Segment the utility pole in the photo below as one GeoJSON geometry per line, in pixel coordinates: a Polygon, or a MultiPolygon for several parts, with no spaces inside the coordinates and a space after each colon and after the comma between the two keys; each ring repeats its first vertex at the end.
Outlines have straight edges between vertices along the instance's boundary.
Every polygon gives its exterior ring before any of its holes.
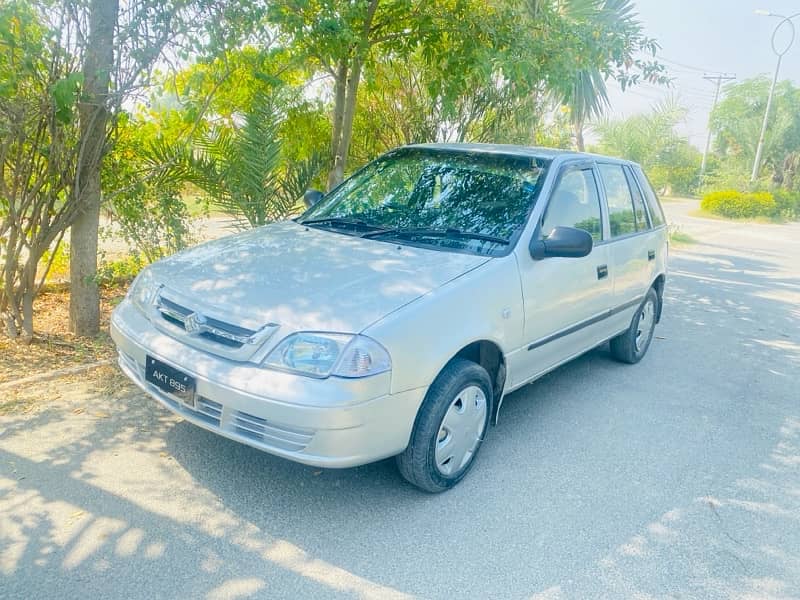
{"type": "Polygon", "coordinates": [[[703,79],[716,83],[716,89],[713,103],[711,111],[709,114],[709,122],[707,128],[707,137],[702,159],[700,171],[700,180],[702,184],[707,162],[707,156],[709,151],[711,138],[711,126],[710,119],[717,104],[721,88],[722,82],[733,80],[736,78],[734,74],[722,73],[715,75],[710,75],[704,74],[703,79]]]}

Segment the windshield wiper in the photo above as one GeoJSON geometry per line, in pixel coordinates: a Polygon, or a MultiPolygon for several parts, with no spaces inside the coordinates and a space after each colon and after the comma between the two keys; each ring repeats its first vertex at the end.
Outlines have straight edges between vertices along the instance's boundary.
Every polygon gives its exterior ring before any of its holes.
{"type": "Polygon", "coordinates": [[[427,237],[434,237],[448,239],[472,239],[506,245],[510,243],[507,239],[495,236],[474,232],[463,231],[455,228],[439,229],[415,228],[398,228],[394,229],[386,229],[365,233],[360,237],[365,238],[393,237],[402,238],[427,237]]]}
{"type": "Polygon", "coordinates": [[[321,225],[342,226],[347,226],[355,228],[373,230],[383,230],[383,227],[368,223],[360,219],[353,219],[341,217],[325,217],[323,218],[309,219],[302,221],[298,221],[299,224],[304,225],[321,225]]]}

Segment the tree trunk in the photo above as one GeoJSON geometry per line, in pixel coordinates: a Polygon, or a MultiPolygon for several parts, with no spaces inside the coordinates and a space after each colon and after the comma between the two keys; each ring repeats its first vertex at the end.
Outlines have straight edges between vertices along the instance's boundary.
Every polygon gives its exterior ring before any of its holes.
{"type": "Polygon", "coordinates": [[[327,183],[329,191],[343,181],[353,130],[353,122],[363,61],[358,57],[354,57],[349,69],[340,63],[335,84],[335,94],[333,124],[332,151],[332,164],[327,183]]]}
{"type": "Polygon", "coordinates": [[[366,13],[360,41],[353,49],[352,59],[348,69],[344,60],[339,63],[335,85],[335,101],[332,143],[333,163],[328,179],[328,189],[331,189],[343,181],[350,146],[357,95],[363,63],[366,59],[371,44],[370,35],[373,20],[380,0],[371,0],[366,13]]]}
{"type": "Polygon", "coordinates": [[[36,287],[36,265],[40,262],[31,260],[26,266],[21,283],[22,289],[22,341],[29,344],[33,338],[33,302],[35,297],[36,287]]]}
{"type": "Polygon", "coordinates": [[[344,173],[349,152],[349,149],[352,138],[354,113],[355,113],[358,88],[359,87],[362,63],[359,58],[354,59],[347,85],[342,122],[341,140],[339,145],[338,160],[334,165],[335,182],[337,186],[344,178],[344,173]]]}
{"type": "Polygon", "coordinates": [[[75,334],[81,336],[93,336],[99,331],[99,292],[96,279],[97,267],[97,246],[101,199],[100,176],[102,161],[106,151],[107,124],[109,119],[108,100],[111,71],[113,67],[113,50],[114,34],[118,12],[118,0],[91,0],[89,14],[89,36],[84,58],[83,71],[84,80],[79,107],[80,128],[79,155],[73,192],[79,212],[71,226],[70,249],[70,327],[75,334]]]}
{"type": "Polygon", "coordinates": [[[334,105],[332,129],[331,156],[331,170],[328,177],[327,186],[328,192],[337,185],[337,166],[340,160],[339,156],[347,83],[348,65],[347,61],[343,60],[338,64],[334,86],[334,105]]]}
{"type": "Polygon", "coordinates": [[[99,332],[100,311],[99,306],[100,301],[97,280],[97,261],[100,203],[99,180],[95,193],[84,192],[84,209],[71,225],[70,250],[70,328],[77,336],[93,336],[99,332]]]}
{"type": "Polygon", "coordinates": [[[576,147],[577,151],[581,152],[585,152],[584,134],[583,129],[583,121],[574,121],[573,125],[576,143],[576,147]]]}

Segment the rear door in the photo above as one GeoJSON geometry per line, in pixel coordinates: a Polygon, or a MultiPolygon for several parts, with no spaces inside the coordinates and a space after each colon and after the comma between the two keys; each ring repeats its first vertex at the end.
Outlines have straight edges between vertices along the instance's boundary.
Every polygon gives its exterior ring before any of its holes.
{"type": "Polygon", "coordinates": [[[645,206],[644,198],[629,166],[621,163],[599,162],[598,167],[608,211],[610,262],[614,274],[612,311],[610,321],[617,332],[627,328],[634,313],[657,274],[658,257],[660,253],[660,235],[653,231],[651,218],[645,206]]]}

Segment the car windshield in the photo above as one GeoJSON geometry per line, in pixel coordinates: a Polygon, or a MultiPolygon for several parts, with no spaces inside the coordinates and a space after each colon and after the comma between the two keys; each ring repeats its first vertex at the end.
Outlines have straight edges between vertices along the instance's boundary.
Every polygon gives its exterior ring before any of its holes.
{"type": "Polygon", "coordinates": [[[505,254],[524,224],[537,196],[548,162],[543,158],[440,151],[427,149],[407,148],[385,155],[359,171],[310,209],[299,219],[301,223],[374,239],[396,241],[448,250],[492,255],[505,254]]]}

